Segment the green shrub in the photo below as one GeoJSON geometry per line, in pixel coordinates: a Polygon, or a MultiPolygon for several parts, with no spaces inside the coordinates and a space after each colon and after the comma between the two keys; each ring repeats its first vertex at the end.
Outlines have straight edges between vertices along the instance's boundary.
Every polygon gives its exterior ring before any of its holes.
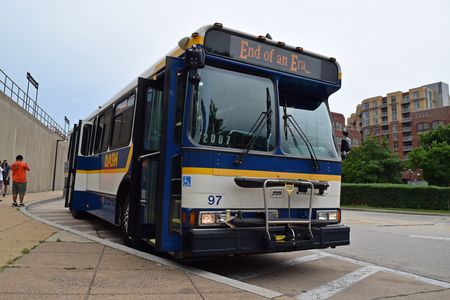
{"type": "Polygon", "coordinates": [[[343,183],[341,191],[341,205],[356,205],[386,208],[405,208],[422,209],[445,210],[450,210],[450,188],[437,187],[433,186],[416,186],[396,184],[349,184],[343,183]]]}

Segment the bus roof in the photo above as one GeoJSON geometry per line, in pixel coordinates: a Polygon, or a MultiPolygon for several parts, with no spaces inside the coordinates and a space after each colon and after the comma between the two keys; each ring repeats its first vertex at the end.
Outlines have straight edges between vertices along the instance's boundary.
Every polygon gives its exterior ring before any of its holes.
{"type": "Polygon", "coordinates": [[[284,42],[274,41],[263,36],[256,36],[223,27],[221,23],[216,23],[213,25],[207,25],[200,28],[189,37],[184,37],[179,41],[177,46],[142,73],[122,89],[109,100],[84,119],[89,120],[121,98],[132,91],[137,85],[138,81],[138,77],[146,78],[150,78],[156,75],[160,70],[164,68],[167,56],[174,57],[178,57],[182,56],[185,50],[193,45],[204,45],[205,36],[208,31],[213,28],[255,40],[264,41],[264,43],[276,47],[281,47],[290,51],[299,51],[303,54],[323,60],[331,61],[336,65],[338,72],[338,79],[341,80],[341,71],[339,65],[334,58],[322,56],[322,55],[307,51],[300,47],[286,46],[284,42]]]}

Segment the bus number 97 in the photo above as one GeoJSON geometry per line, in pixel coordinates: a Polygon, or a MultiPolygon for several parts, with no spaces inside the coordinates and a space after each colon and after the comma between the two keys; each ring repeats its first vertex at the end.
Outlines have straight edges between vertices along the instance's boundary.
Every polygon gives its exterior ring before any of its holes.
{"type": "Polygon", "coordinates": [[[208,198],[208,204],[211,205],[219,205],[220,200],[222,199],[222,195],[209,195],[208,198]]]}

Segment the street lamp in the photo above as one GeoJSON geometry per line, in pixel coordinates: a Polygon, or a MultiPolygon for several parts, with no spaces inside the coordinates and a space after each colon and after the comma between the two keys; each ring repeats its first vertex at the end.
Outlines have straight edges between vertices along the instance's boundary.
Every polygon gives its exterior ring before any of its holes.
{"type": "Polygon", "coordinates": [[[29,99],[28,95],[29,91],[29,84],[31,83],[36,89],[36,93],[33,110],[33,116],[37,115],[36,114],[36,107],[37,103],[38,91],[39,84],[32,76],[28,71],[27,73],[27,81],[28,79],[26,98],[26,104],[28,108],[29,106],[29,99]]]}

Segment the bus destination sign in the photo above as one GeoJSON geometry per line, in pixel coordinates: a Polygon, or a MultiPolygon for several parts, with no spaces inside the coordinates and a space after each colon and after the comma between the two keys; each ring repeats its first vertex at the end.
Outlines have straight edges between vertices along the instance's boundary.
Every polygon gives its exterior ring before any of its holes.
{"type": "Polygon", "coordinates": [[[336,64],[328,60],[290,50],[277,46],[268,44],[241,36],[219,31],[212,30],[207,33],[205,40],[205,45],[207,52],[222,55],[240,61],[276,70],[306,77],[334,83],[338,83],[337,68],[336,64]]]}

